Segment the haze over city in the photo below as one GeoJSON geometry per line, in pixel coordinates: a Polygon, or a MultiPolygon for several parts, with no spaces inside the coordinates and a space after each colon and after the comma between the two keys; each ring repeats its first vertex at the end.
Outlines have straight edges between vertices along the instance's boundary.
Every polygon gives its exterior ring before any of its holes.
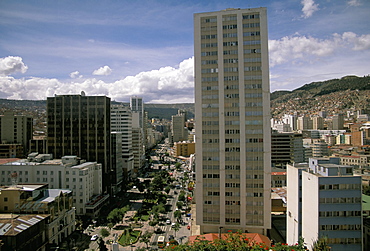
{"type": "Polygon", "coordinates": [[[130,96],[137,95],[142,96],[147,103],[194,103],[193,48],[193,13],[216,11],[228,8],[246,8],[267,7],[268,13],[270,72],[271,91],[295,89],[307,83],[352,75],[364,76],[369,74],[370,43],[370,2],[366,0],[317,1],[312,0],[256,1],[183,1],[126,1],[0,1],[0,98],[40,100],[55,94],[75,94],[85,91],[87,95],[106,95],[117,101],[128,101],[130,96]]]}

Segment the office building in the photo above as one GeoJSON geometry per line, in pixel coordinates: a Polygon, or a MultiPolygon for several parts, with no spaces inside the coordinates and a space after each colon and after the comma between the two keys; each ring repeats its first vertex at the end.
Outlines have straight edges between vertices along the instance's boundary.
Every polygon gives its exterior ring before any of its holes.
{"type": "Polygon", "coordinates": [[[303,131],[302,130],[312,129],[313,125],[312,127],[312,121],[310,117],[304,116],[302,117],[298,117],[297,122],[297,130],[303,131]]]}
{"type": "Polygon", "coordinates": [[[176,142],[187,140],[188,134],[188,129],[185,127],[186,117],[185,113],[182,113],[179,109],[178,114],[172,116],[171,119],[171,125],[172,137],[172,141],[173,143],[176,142]]]}
{"type": "Polygon", "coordinates": [[[337,251],[352,250],[362,250],[362,213],[361,176],[353,176],[353,167],[339,164],[339,158],[310,158],[308,164],[287,165],[287,243],[292,245],[298,242],[298,238],[302,236],[310,249],[318,238],[327,237],[328,244],[332,249],[337,251]]]}
{"type": "Polygon", "coordinates": [[[130,108],[132,112],[132,146],[134,159],[133,160],[133,172],[132,177],[136,177],[139,170],[143,165],[145,157],[146,135],[146,127],[147,123],[145,120],[144,106],[143,99],[140,97],[134,96],[130,98],[130,108]]]}
{"type": "Polygon", "coordinates": [[[271,159],[270,104],[267,25],[267,8],[255,8],[253,9],[227,9],[222,11],[194,14],[195,64],[195,111],[196,131],[196,185],[196,224],[200,226],[200,233],[214,233],[219,231],[238,230],[266,234],[271,225],[271,211],[270,190],[271,182],[270,169],[271,159]]]}
{"type": "Polygon", "coordinates": [[[111,128],[112,132],[121,132],[122,139],[121,150],[123,165],[124,180],[131,179],[134,167],[133,143],[132,145],[133,140],[132,135],[132,113],[130,107],[127,105],[122,104],[120,105],[111,105],[111,128]]]}
{"type": "Polygon", "coordinates": [[[97,162],[102,164],[103,176],[103,192],[110,193],[112,190],[110,186],[111,154],[111,144],[110,139],[111,135],[110,118],[110,98],[103,96],[86,96],[84,92],[79,95],[57,95],[47,98],[48,134],[47,140],[48,148],[48,153],[52,153],[54,158],[59,159],[64,156],[75,155],[89,162],[97,162]]]}
{"type": "Polygon", "coordinates": [[[0,144],[10,145],[22,145],[23,148],[21,152],[15,152],[11,153],[18,156],[11,157],[22,157],[27,155],[30,148],[30,140],[32,139],[33,127],[33,121],[32,117],[28,116],[20,115],[16,115],[11,112],[5,112],[5,114],[0,116],[0,144]],[[23,156],[19,156],[19,153],[22,153],[23,156]]]}
{"type": "Polygon", "coordinates": [[[281,133],[273,132],[271,136],[271,161],[272,167],[276,167],[285,168],[287,163],[299,163],[304,162],[304,152],[302,134],[294,133],[281,133]]]}
{"type": "Polygon", "coordinates": [[[68,189],[72,190],[73,200],[73,204],[77,215],[86,215],[95,217],[99,215],[101,207],[107,202],[109,195],[102,193],[102,165],[95,162],[87,162],[80,160],[75,156],[65,156],[60,159],[53,159],[51,155],[45,154],[31,153],[27,159],[16,159],[0,165],[0,185],[4,185],[9,186],[19,184],[47,184],[50,189],[68,189]]]}

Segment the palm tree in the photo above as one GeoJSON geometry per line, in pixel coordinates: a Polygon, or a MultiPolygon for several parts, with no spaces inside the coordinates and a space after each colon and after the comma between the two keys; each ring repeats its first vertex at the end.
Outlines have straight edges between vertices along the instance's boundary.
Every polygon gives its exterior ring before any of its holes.
{"type": "Polygon", "coordinates": [[[330,251],[331,249],[332,248],[328,246],[328,239],[325,235],[324,237],[321,237],[313,243],[313,249],[311,250],[316,251],[330,251]]]}

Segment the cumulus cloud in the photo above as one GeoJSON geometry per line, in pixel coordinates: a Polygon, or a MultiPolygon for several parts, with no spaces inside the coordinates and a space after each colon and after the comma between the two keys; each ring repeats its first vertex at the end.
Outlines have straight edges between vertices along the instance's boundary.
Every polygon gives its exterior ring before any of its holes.
{"type": "Polygon", "coordinates": [[[77,78],[81,78],[84,76],[79,74],[81,73],[79,71],[75,71],[71,73],[70,72],[69,76],[74,79],[77,78]]]}
{"type": "Polygon", "coordinates": [[[313,0],[302,0],[301,3],[303,6],[302,10],[303,14],[303,17],[306,18],[310,17],[314,14],[313,13],[319,10],[318,4],[315,4],[313,0]]]}
{"type": "Polygon", "coordinates": [[[56,94],[78,94],[85,90],[87,95],[105,95],[116,101],[128,101],[130,97],[136,95],[145,97],[145,102],[152,103],[171,103],[194,102],[194,98],[193,94],[194,90],[193,67],[194,67],[193,58],[190,58],[183,61],[176,67],[163,67],[159,69],[140,73],[134,76],[129,76],[114,82],[106,82],[93,78],[83,80],[79,79],[67,82],[62,82],[56,79],[35,78],[23,79],[17,79],[13,77],[7,76],[0,77],[0,90],[1,98],[35,100],[45,99],[56,94]]]}
{"type": "Polygon", "coordinates": [[[370,34],[363,35],[359,36],[352,32],[346,32],[341,35],[339,34],[334,34],[330,39],[319,39],[311,37],[301,36],[287,36],[277,40],[269,40],[270,65],[273,66],[287,62],[295,63],[297,59],[308,61],[319,58],[331,55],[339,49],[348,48],[356,51],[361,50],[366,50],[370,49],[370,34]]]}
{"type": "Polygon", "coordinates": [[[105,66],[101,67],[98,69],[92,72],[94,73],[91,74],[95,75],[106,76],[111,74],[112,72],[111,68],[108,66],[105,66]]]}
{"type": "Polygon", "coordinates": [[[349,44],[352,45],[352,49],[358,51],[370,49],[370,34],[367,34],[359,36],[356,34],[352,32],[346,32],[341,36],[337,34],[334,35],[339,36],[339,38],[341,38],[349,44]]]}
{"type": "Polygon", "coordinates": [[[360,6],[361,4],[359,0],[351,0],[347,2],[348,5],[353,6],[360,6]]]}
{"type": "Polygon", "coordinates": [[[11,75],[12,73],[19,72],[24,73],[26,72],[28,68],[23,62],[21,57],[9,56],[8,57],[2,58],[0,58],[0,75],[3,76],[11,75]]]}

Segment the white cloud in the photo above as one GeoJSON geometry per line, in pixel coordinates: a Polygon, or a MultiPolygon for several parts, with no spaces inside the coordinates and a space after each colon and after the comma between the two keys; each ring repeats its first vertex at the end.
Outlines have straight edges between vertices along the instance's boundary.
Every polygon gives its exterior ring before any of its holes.
{"type": "Polygon", "coordinates": [[[352,32],[346,32],[341,36],[343,40],[348,42],[348,43],[352,45],[352,49],[356,51],[358,51],[370,49],[370,34],[367,34],[359,36],[352,32]]]}
{"type": "Polygon", "coordinates": [[[92,72],[94,73],[91,74],[95,75],[99,75],[103,76],[102,75],[106,76],[111,74],[112,72],[111,68],[108,66],[103,66],[105,67],[100,67],[100,68],[92,72]]]}
{"type": "Polygon", "coordinates": [[[7,56],[9,57],[1,58],[0,59],[0,75],[5,76],[9,75],[13,73],[18,72],[24,73],[27,71],[28,67],[22,62],[22,58],[21,57],[7,56]]]}
{"type": "Polygon", "coordinates": [[[347,2],[348,5],[353,6],[360,6],[361,4],[359,0],[351,0],[347,2]]]}
{"type": "Polygon", "coordinates": [[[302,10],[303,14],[303,17],[306,18],[310,17],[314,14],[313,13],[319,10],[318,4],[315,4],[313,0],[302,0],[301,3],[303,6],[302,10]]]}
{"type": "Polygon", "coordinates": [[[77,78],[81,78],[84,76],[79,74],[81,73],[79,71],[75,71],[71,73],[70,72],[69,76],[74,79],[77,78]]]}
{"type": "Polygon", "coordinates": [[[299,60],[311,62],[316,60],[333,54],[340,49],[347,48],[356,51],[370,49],[370,34],[367,34],[359,36],[352,32],[346,32],[341,35],[339,34],[334,34],[330,39],[319,39],[311,37],[301,36],[287,36],[277,40],[269,40],[270,65],[273,66],[288,62],[295,64],[299,60]]]}
{"type": "Polygon", "coordinates": [[[140,73],[134,76],[129,76],[117,81],[109,83],[93,78],[82,80],[79,79],[68,82],[62,82],[56,79],[35,78],[25,79],[18,79],[8,76],[0,77],[0,98],[15,99],[36,100],[45,99],[56,94],[78,94],[85,90],[86,95],[105,95],[116,101],[128,101],[130,97],[134,95],[143,96],[148,103],[171,103],[194,102],[194,98],[193,94],[194,90],[193,67],[194,58],[190,58],[181,62],[178,67],[163,67],[159,69],[140,73]]]}

